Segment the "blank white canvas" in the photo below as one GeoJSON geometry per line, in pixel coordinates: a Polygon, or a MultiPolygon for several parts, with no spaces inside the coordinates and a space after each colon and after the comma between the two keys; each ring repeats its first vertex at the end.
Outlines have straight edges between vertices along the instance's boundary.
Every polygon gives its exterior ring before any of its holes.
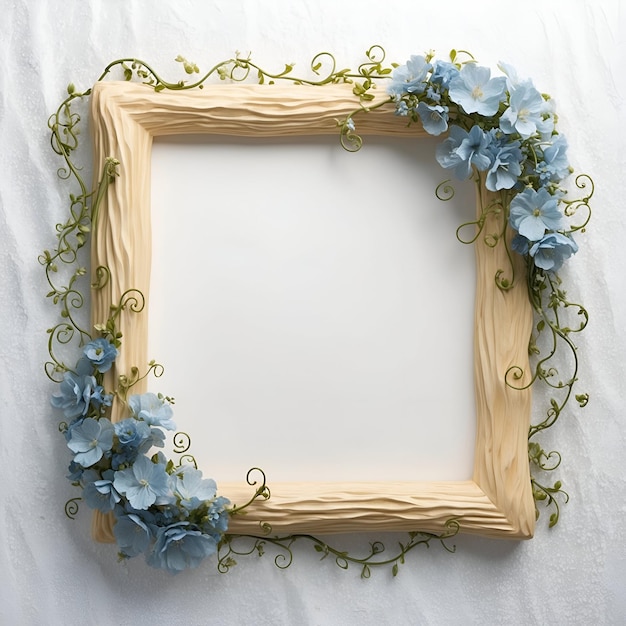
{"type": "Polygon", "coordinates": [[[474,219],[475,201],[472,183],[455,184],[455,199],[443,203],[435,197],[435,188],[447,176],[433,158],[437,140],[368,138],[359,153],[344,152],[337,136],[264,140],[196,136],[155,140],[152,161],[153,269],[149,303],[149,355],[167,368],[162,378],[150,382],[150,389],[175,397],[174,413],[178,427],[191,435],[200,469],[220,482],[241,480],[252,466],[262,467],[270,481],[325,481],[464,480],[472,476],[475,420],[473,381],[474,247],[458,243],[454,233],[459,224],[474,219]]]}

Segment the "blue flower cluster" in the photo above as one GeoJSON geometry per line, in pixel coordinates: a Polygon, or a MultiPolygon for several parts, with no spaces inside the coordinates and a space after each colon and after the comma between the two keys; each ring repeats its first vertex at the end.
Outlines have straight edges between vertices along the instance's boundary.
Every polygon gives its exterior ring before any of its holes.
{"type": "Polygon", "coordinates": [[[474,61],[459,63],[436,60],[430,54],[426,56],[412,56],[407,63],[395,69],[388,91],[396,103],[396,114],[420,121],[425,131],[436,137],[448,131],[448,136],[437,148],[436,159],[443,168],[452,170],[457,178],[465,181],[475,172],[483,173],[486,188],[491,191],[506,191],[510,225],[516,232],[512,245],[513,250],[530,258],[536,267],[554,272],[578,249],[565,224],[559,205],[564,194],[559,184],[571,171],[566,155],[567,141],[555,129],[556,120],[552,100],[538,91],[530,80],[520,81],[511,67],[505,64],[499,66],[505,75],[492,78],[490,68],[478,66],[474,61]]]}
{"type": "Polygon", "coordinates": [[[174,466],[160,450],[151,456],[152,449],[164,447],[165,430],[175,430],[171,406],[163,397],[150,393],[130,396],[127,402],[130,416],[114,424],[105,415],[106,407],[111,406],[112,396],[103,392],[102,374],[109,370],[118,353],[114,345],[104,338],[98,338],[87,344],[74,372],[68,371],[51,401],[53,406],[62,410],[69,422],[64,429],[67,445],[74,455],[69,467],[69,479],[83,488],[83,498],[89,506],[104,513],[113,512],[116,518],[114,533],[122,558],[129,558],[144,553],[149,565],[176,573],[184,569],[195,567],[206,557],[215,553],[219,543],[228,526],[228,499],[217,496],[216,483],[211,479],[203,479],[202,472],[191,465],[174,466]]]}

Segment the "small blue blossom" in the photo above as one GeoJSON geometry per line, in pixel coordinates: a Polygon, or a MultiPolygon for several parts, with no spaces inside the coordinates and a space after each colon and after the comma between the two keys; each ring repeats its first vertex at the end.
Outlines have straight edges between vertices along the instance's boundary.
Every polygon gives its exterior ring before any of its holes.
{"type": "Polygon", "coordinates": [[[530,81],[525,81],[514,88],[510,95],[509,106],[500,118],[500,127],[502,131],[508,134],[518,133],[523,139],[527,139],[537,132],[541,126],[543,121],[544,100],[540,94],[530,81]]]}
{"type": "Polygon", "coordinates": [[[544,148],[543,153],[543,159],[537,165],[536,170],[542,183],[553,182],[558,182],[570,174],[570,168],[567,156],[567,142],[565,136],[559,134],[550,145],[544,148]]]}
{"type": "Polygon", "coordinates": [[[400,116],[407,116],[409,112],[409,109],[406,102],[403,100],[398,100],[396,104],[396,106],[395,115],[400,116]]]}
{"type": "Polygon", "coordinates": [[[139,420],[143,420],[150,425],[162,427],[167,430],[175,430],[176,427],[171,418],[173,413],[171,406],[155,394],[150,392],[140,395],[134,395],[129,398],[128,403],[130,409],[133,416],[139,420]]]}
{"type": "Polygon", "coordinates": [[[473,165],[481,172],[489,168],[491,164],[491,157],[488,150],[491,137],[485,133],[478,125],[474,126],[469,133],[456,125],[451,125],[448,138],[444,140],[442,144],[438,145],[436,151],[436,158],[440,165],[447,169],[454,169],[455,174],[461,181],[469,178],[472,172],[473,165]]]}
{"type": "Polygon", "coordinates": [[[168,476],[163,465],[154,463],[145,456],[139,456],[131,467],[115,472],[114,485],[115,489],[126,497],[133,508],[139,510],[147,509],[156,502],[159,496],[169,496],[168,476]]]}
{"type": "Polygon", "coordinates": [[[511,242],[511,249],[521,255],[525,257],[528,253],[531,245],[531,242],[525,237],[517,233],[513,238],[511,242]]]}
{"type": "Polygon", "coordinates": [[[419,94],[423,93],[426,87],[426,77],[432,66],[423,56],[412,55],[410,59],[405,65],[397,67],[392,74],[392,81],[387,90],[390,95],[395,96],[401,96],[405,94],[419,94]]]}
{"type": "Polygon", "coordinates": [[[70,482],[75,483],[81,480],[83,474],[86,470],[81,465],[72,460],[68,467],[69,475],[68,473],[67,478],[70,482]]]}
{"type": "Polygon", "coordinates": [[[437,60],[433,65],[430,81],[432,83],[440,86],[444,89],[448,89],[451,81],[459,75],[459,69],[454,64],[445,61],[437,60]]]}
{"type": "Polygon", "coordinates": [[[138,449],[142,443],[150,437],[150,427],[146,422],[137,420],[131,417],[118,422],[114,425],[115,433],[118,438],[119,442],[122,446],[138,449]]]}
{"type": "Polygon", "coordinates": [[[184,465],[177,469],[175,473],[170,476],[170,486],[172,490],[181,501],[181,505],[188,510],[192,510],[200,505],[204,502],[215,498],[217,489],[217,485],[213,479],[204,479],[201,471],[189,465],[184,465]]]}
{"type": "Polygon", "coordinates": [[[207,513],[207,523],[203,527],[204,532],[211,534],[219,541],[221,534],[225,532],[228,528],[229,516],[228,510],[225,508],[231,502],[226,498],[222,496],[216,498],[211,504],[207,513]],[[212,527],[213,531],[209,528],[209,524],[212,527]]]}
{"type": "Polygon", "coordinates": [[[560,229],[562,220],[562,214],[558,208],[558,198],[552,195],[543,187],[537,191],[531,188],[527,188],[522,192],[516,195],[510,203],[510,210],[509,219],[511,226],[530,241],[539,241],[547,231],[560,229]]]}
{"type": "Polygon", "coordinates": [[[118,351],[113,344],[103,338],[96,338],[90,342],[84,347],[83,352],[84,356],[90,361],[98,372],[103,373],[108,371],[111,367],[118,355],[118,351]]]}
{"type": "Polygon", "coordinates": [[[493,139],[489,145],[489,151],[491,154],[491,163],[487,171],[485,186],[491,191],[495,191],[513,188],[517,183],[522,171],[522,165],[523,157],[520,141],[509,141],[508,136],[496,136],[496,131],[491,132],[493,139]]]}
{"type": "Polygon", "coordinates": [[[151,529],[141,518],[137,513],[130,513],[117,516],[116,524],[113,528],[113,532],[118,546],[122,555],[130,558],[138,555],[146,551],[150,545],[153,537],[151,529]]]}
{"type": "Polygon", "coordinates": [[[518,77],[516,69],[512,66],[504,62],[500,61],[497,66],[505,75],[507,79],[507,88],[510,92],[519,85],[520,81],[518,77]]]}
{"type": "Polygon", "coordinates": [[[542,119],[537,124],[537,130],[542,141],[550,141],[555,129],[555,118],[553,112],[546,112],[550,105],[544,101],[542,119]]]}
{"type": "Polygon", "coordinates": [[[167,570],[172,573],[177,573],[185,569],[197,567],[203,559],[215,553],[217,549],[217,541],[211,536],[197,530],[187,522],[178,522],[167,527],[158,529],[155,544],[147,559],[147,563],[153,567],[167,570]]]}
{"type": "Polygon", "coordinates": [[[78,425],[72,429],[70,439],[67,444],[71,451],[75,453],[74,462],[85,467],[89,467],[97,463],[103,456],[107,452],[112,449],[114,431],[113,426],[109,420],[105,418],[99,420],[91,418],[87,418],[78,425]]]}
{"type": "Polygon", "coordinates": [[[96,471],[89,470],[84,473],[81,481],[84,486],[83,493],[83,497],[85,501],[90,507],[106,513],[114,510],[116,504],[121,500],[121,496],[115,489],[113,485],[113,470],[107,470],[102,473],[102,478],[96,471]]]}
{"type": "Polygon", "coordinates": [[[111,404],[111,395],[103,395],[104,390],[102,386],[98,385],[94,376],[79,375],[69,371],[64,374],[63,381],[60,383],[58,392],[53,394],[51,400],[51,404],[56,408],[63,410],[65,417],[72,419],[78,418],[82,416],[86,416],[92,403],[96,406],[107,405],[111,404]]]}
{"type": "Polygon", "coordinates": [[[71,422],[68,426],[64,431],[64,435],[67,443],[68,442],[69,442],[71,438],[72,430],[82,423],[83,422],[85,418],[83,417],[79,417],[71,422]]]}
{"type": "Polygon", "coordinates": [[[484,116],[494,116],[498,110],[500,103],[504,100],[506,87],[506,77],[490,78],[491,72],[489,68],[478,66],[472,62],[464,66],[458,75],[450,82],[449,95],[452,101],[461,106],[466,113],[478,113],[484,116]]]}
{"type": "MultiPolygon", "coordinates": [[[[158,428],[150,427],[144,422],[138,422],[147,428],[147,438],[143,439],[138,447],[119,444],[114,446],[111,461],[111,467],[115,470],[124,469],[133,463],[139,456],[147,453],[154,447],[164,448],[165,434],[158,428]]],[[[167,459],[162,459],[158,462],[167,466],[167,459]]]]}
{"type": "Polygon", "coordinates": [[[114,424],[115,434],[117,438],[117,443],[114,447],[114,453],[112,457],[112,465],[113,469],[119,469],[121,465],[126,465],[132,463],[140,453],[144,453],[150,450],[152,438],[151,428],[146,422],[130,417],[114,424]]]}
{"type": "Polygon", "coordinates": [[[547,271],[555,272],[559,269],[565,260],[578,251],[578,246],[572,238],[560,233],[548,233],[541,239],[533,244],[529,250],[529,254],[533,259],[536,266],[547,271]]]}
{"type": "Polygon", "coordinates": [[[174,496],[171,496],[170,500],[167,504],[159,503],[158,509],[154,513],[154,522],[156,526],[163,527],[168,526],[179,521],[185,521],[189,516],[189,512],[185,509],[179,507],[174,496]]]}
{"type": "Polygon", "coordinates": [[[420,102],[417,108],[417,112],[419,116],[425,131],[434,136],[437,136],[444,132],[448,129],[448,108],[440,105],[429,105],[424,102],[420,102]]]}
{"type": "Polygon", "coordinates": [[[441,100],[441,95],[436,89],[433,85],[429,85],[426,91],[426,97],[432,101],[438,104],[441,100]]]}

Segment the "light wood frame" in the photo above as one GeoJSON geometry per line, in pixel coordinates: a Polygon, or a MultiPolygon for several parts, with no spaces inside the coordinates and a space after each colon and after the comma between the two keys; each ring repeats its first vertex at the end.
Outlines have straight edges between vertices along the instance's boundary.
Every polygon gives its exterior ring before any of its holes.
{"type": "MultiPolygon", "coordinates": [[[[271,500],[255,502],[247,515],[232,518],[229,532],[259,534],[259,522],[268,522],[276,533],[326,533],[405,530],[441,531],[450,517],[458,518],[461,531],[496,537],[531,538],[534,530],[535,512],[530,480],[527,440],[531,408],[531,389],[518,390],[506,385],[505,374],[514,365],[528,373],[528,345],[532,324],[532,311],[523,277],[509,291],[502,291],[493,280],[498,270],[511,267],[504,245],[489,247],[480,238],[475,245],[477,282],[475,303],[474,362],[476,416],[477,420],[473,480],[441,482],[326,483],[273,483],[271,500]]],[[[95,155],[94,172],[101,172],[107,156],[119,159],[119,176],[110,187],[100,209],[92,244],[92,267],[107,266],[112,274],[107,286],[92,293],[92,322],[101,324],[126,290],[136,289],[149,296],[151,253],[151,153],[153,136],[184,134],[205,134],[263,137],[339,134],[337,122],[359,106],[349,85],[314,86],[207,85],[203,91],[156,92],[148,86],[122,82],[100,82],[93,87],[92,116],[95,155]]],[[[124,342],[119,356],[107,376],[110,389],[117,377],[147,363],[148,313],[139,314],[122,315],[119,322],[124,342]]],[[[391,105],[357,116],[360,135],[396,135],[426,136],[418,125],[407,127],[405,118],[395,117],[391,105]]],[[[92,534],[99,541],[112,541],[113,516],[95,513],[92,534]]],[[[218,481],[219,493],[240,504],[249,498],[251,489],[218,481]]],[[[502,214],[489,216],[486,233],[501,232],[502,214]]],[[[478,212],[494,197],[483,188],[478,192],[478,212]]],[[[524,260],[516,255],[513,261],[518,278],[525,276],[524,260]]],[[[121,405],[114,403],[112,421],[124,418],[121,405]]],[[[132,388],[135,393],[145,392],[145,380],[132,388]]]]}

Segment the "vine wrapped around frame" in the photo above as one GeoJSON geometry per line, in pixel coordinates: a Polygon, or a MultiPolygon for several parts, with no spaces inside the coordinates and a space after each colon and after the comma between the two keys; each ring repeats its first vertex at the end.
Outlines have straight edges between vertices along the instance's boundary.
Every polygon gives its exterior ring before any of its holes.
{"type": "MultiPolygon", "coordinates": [[[[271,73],[240,54],[217,64],[202,76],[197,65],[181,56],[176,58],[188,76],[200,75],[195,81],[167,82],[144,61],[127,57],[111,62],[97,80],[102,80],[118,67],[126,80],[136,79],[158,92],[202,88],[211,77],[234,82],[253,80],[261,85],[287,81],[295,85],[351,84],[359,105],[345,119],[337,121],[341,145],[348,151],[358,151],[364,143],[355,128],[359,116],[390,103],[411,123],[420,123],[430,135],[447,135],[437,150],[437,161],[458,178],[469,178],[499,195],[476,220],[457,227],[458,241],[493,247],[504,244],[508,257],[520,253],[526,260],[526,284],[537,322],[528,348],[535,357],[531,379],[525,387],[517,386],[525,373],[515,366],[506,373],[506,384],[519,390],[540,381],[560,396],[552,398],[544,420],[529,428],[529,460],[534,471],[554,471],[562,462],[558,451],[546,452],[534,438],[554,425],[573,395],[581,407],[588,402],[588,394],[573,394],[578,370],[577,352],[571,336],[584,330],[589,316],[582,305],[569,301],[558,274],[561,264],[578,250],[572,234],[584,231],[589,221],[593,182],[585,174],[576,177],[576,186],[586,194],[580,199],[570,200],[561,182],[572,172],[566,158],[567,143],[557,130],[550,97],[539,93],[529,81],[520,81],[511,67],[501,65],[504,76],[494,78],[467,53],[452,51],[449,61],[435,60],[433,53],[413,57],[404,65],[386,64],[383,47],[372,46],[356,72],[338,68],[334,55],[323,51],[311,60],[312,79],[293,75],[293,64],[286,64],[282,71],[271,73]],[[554,364],[565,346],[573,357],[570,375],[561,378],[554,364]],[[500,232],[483,232],[488,215],[504,216],[500,232]],[[373,91],[386,83],[389,98],[375,101],[373,91]],[[585,213],[579,224],[570,224],[579,211],[585,213]],[[574,311],[578,323],[564,320],[574,311]],[[511,228],[516,234],[512,241],[506,234],[511,228]]],[[[118,316],[140,313],[144,306],[143,294],[133,288],[125,292],[106,320],[91,332],[79,325],[77,312],[85,305],[80,282],[87,272],[80,254],[98,223],[98,211],[107,189],[117,178],[119,162],[107,157],[98,185],[91,191],[82,179],[72,155],[78,147],[80,117],[73,105],[91,94],[69,85],[66,98],[49,120],[52,148],[65,164],[57,170],[61,180],[72,180],[77,189],[70,195],[69,220],[57,226],[57,248],[40,256],[50,288],[48,296],[59,310],[61,321],[47,331],[50,359],[44,367],[49,378],[60,385],[52,404],[66,415],[60,427],[73,454],[69,479],[81,488],[87,505],[102,511],[117,511],[116,535],[122,559],[146,552],[149,565],[174,571],[198,565],[205,556],[218,552],[218,571],[228,571],[238,555],[262,554],[268,544],[280,551],[274,562],[281,568],[291,564],[293,541],[307,539],[324,558],[332,555],[338,567],[361,566],[361,575],[368,578],[372,567],[391,564],[393,575],[411,549],[438,539],[442,544],[459,531],[460,521],[451,519],[443,533],[411,533],[393,557],[382,558],[383,544],[372,542],[370,553],[358,559],[310,535],[270,536],[271,528],[260,521],[261,536],[227,534],[228,516],[242,514],[257,500],[271,497],[262,470],[260,485],[247,476],[254,493],[246,503],[236,507],[217,495],[214,480],[201,478],[185,432],[173,435],[178,464],[151,450],[163,444],[165,430],[173,430],[170,397],[152,394],[131,395],[132,386],[149,375],[160,376],[164,368],[152,360],[143,372],[137,366],[118,378],[114,390],[104,390],[103,378],[123,345],[117,326],[118,316]],[[113,395],[122,401],[129,416],[114,425],[108,417],[113,395]],[[63,355],[75,344],[82,354],[75,366],[68,366],[63,355]],[[190,552],[182,548],[183,539],[194,547],[190,552]],[[243,550],[238,547],[242,541],[253,542],[243,550]]],[[[559,481],[548,487],[532,474],[534,500],[551,505],[550,527],[559,520],[559,497],[568,498],[559,481]]],[[[511,267],[500,269],[493,278],[499,288],[507,292],[518,279],[511,267]]],[[[111,278],[108,267],[96,267],[91,288],[102,289],[111,278]]],[[[435,192],[444,201],[454,193],[447,180],[435,192]]],[[[66,513],[74,518],[81,497],[68,499],[66,513]]]]}

